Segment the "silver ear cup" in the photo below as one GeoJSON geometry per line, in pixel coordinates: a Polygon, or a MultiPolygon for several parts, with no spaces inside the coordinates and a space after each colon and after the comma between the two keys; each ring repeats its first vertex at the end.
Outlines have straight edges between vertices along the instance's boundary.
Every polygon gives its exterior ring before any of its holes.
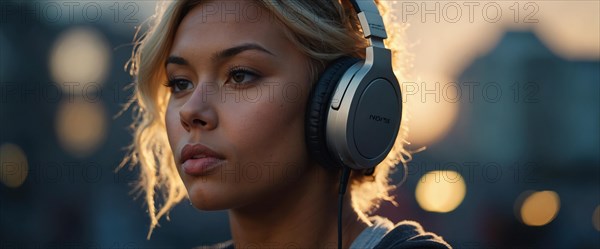
{"type": "Polygon", "coordinates": [[[349,69],[345,75],[341,78],[337,88],[334,93],[327,119],[327,140],[329,151],[339,158],[347,166],[356,170],[372,168],[384,160],[392,148],[398,134],[401,119],[402,103],[400,89],[396,78],[391,69],[390,51],[384,48],[370,47],[367,51],[367,58],[364,63],[358,63],[349,69]]]}
{"type": "MultiPolygon", "coordinates": [[[[353,75],[360,67],[363,63],[358,63],[361,59],[351,57],[343,56],[330,63],[326,69],[321,74],[319,78],[312,87],[308,102],[307,101],[305,132],[306,143],[310,154],[313,159],[327,169],[331,169],[343,167],[343,164],[336,153],[330,153],[328,145],[326,133],[328,114],[331,105],[339,104],[338,98],[332,96],[336,88],[339,88],[340,79],[347,75],[353,75]]],[[[343,97],[340,94],[339,98],[343,97]]]]}

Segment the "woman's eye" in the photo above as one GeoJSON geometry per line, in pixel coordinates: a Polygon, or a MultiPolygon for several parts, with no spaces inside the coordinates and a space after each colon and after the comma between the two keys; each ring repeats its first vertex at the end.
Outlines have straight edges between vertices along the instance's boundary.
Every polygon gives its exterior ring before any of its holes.
{"type": "Polygon", "coordinates": [[[171,79],[167,82],[166,86],[170,88],[173,93],[175,93],[190,89],[194,88],[193,87],[193,85],[190,81],[183,79],[171,79]]]}
{"type": "Polygon", "coordinates": [[[228,82],[235,83],[233,84],[241,85],[250,83],[259,78],[259,75],[253,71],[248,69],[242,68],[235,68],[229,71],[229,77],[228,82]]]}

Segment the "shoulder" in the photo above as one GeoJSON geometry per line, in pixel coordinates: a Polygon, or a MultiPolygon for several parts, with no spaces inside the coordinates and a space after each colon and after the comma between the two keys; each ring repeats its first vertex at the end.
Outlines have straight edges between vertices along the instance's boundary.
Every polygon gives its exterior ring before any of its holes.
{"type": "Polygon", "coordinates": [[[234,249],[234,245],[233,240],[229,240],[224,242],[208,246],[201,246],[195,247],[192,249],[234,249]]]}
{"type": "MultiPolygon", "coordinates": [[[[442,237],[430,232],[426,232],[419,223],[412,221],[402,221],[394,225],[390,222],[388,226],[384,221],[388,219],[371,219],[375,221],[373,227],[377,228],[380,227],[386,230],[387,226],[391,229],[385,234],[373,249],[389,249],[387,248],[402,249],[422,248],[431,249],[453,249],[442,237]],[[390,225],[393,225],[393,229],[390,225]]],[[[234,249],[234,242],[231,240],[208,246],[202,246],[196,247],[193,249],[234,249]]],[[[368,240],[371,238],[362,238],[362,240],[368,240]]],[[[374,237],[378,235],[373,234],[374,237]]],[[[357,246],[354,243],[353,246],[357,246]]],[[[358,236],[361,237],[362,234],[358,236]]]]}
{"type": "Polygon", "coordinates": [[[385,235],[381,240],[373,249],[381,249],[392,248],[401,249],[418,248],[441,249],[451,249],[452,247],[441,237],[433,233],[425,231],[420,224],[414,221],[402,221],[397,223],[393,229],[387,233],[385,235]]]}

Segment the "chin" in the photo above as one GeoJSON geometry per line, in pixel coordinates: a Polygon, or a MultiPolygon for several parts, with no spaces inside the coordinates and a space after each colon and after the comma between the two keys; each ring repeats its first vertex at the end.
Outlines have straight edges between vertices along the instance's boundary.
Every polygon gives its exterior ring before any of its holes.
{"type": "Polygon", "coordinates": [[[197,209],[205,211],[210,211],[223,210],[231,208],[236,206],[235,199],[234,197],[230,196],[227,192],[223,191],[223,186],[216,186],[220,184],[216,184],[208,181],[204,182],[200,179],[199,179],[194,182],[186,184],[186,186],[188,193],[188,197],[193,206],[197,209]]]}
{"type": "Polygon", "coordinates": [[[199,210],[206,211],[219,211],[228,209],[228,208],[222,205],[212,205],[215,203],[211,203],[204,201],[191,201],[193,207],[199,210]]]}

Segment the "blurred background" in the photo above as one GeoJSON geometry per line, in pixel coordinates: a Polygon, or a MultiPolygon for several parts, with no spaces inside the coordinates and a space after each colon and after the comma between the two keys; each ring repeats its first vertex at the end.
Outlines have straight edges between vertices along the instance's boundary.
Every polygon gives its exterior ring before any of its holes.
{"type": "MultiPolygon", "coordinates": [[[[428,148],[415,155],[406,172],[401,170],[393,177],[397,183],[405,173],[408,177],[395,193],[398,207],[385,203],[377,213],[386,216],[395,222],[406,219],[419,221],[429,230],[441,235],[456,248],[600,248],[600,1],[389,1],[398,25],[405,28],[407,76],[402,82],[406,106],[410,113],[411,149],[428,148]]],[[[116,116],[132,94],[126,87],[132,80],[123,68],[131,53],[135,28],[154,13],[155,1],[4,1],[0,2],[0,174],[0,248],[186,248],[223,241],[230,238],[226,212],[198,212],[185,201],[172,210],[169,221],[163,219],[150,240],[145,240],[149,223],[143,200],[132,195],[130,185],[136,178],[137,170],[116,170],[132,137],[127,127],[131,122],[131,112],[116,116]]]]}

